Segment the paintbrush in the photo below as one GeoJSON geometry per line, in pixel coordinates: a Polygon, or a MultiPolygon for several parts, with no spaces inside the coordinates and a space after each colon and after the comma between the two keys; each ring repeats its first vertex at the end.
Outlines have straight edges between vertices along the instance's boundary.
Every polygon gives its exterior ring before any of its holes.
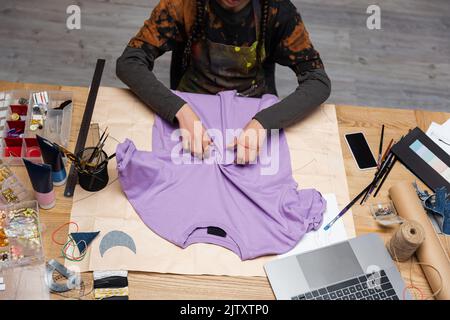
{"type": "Polygon", "coordinates": [[[377,171],[373,180],[371,186],[365,195],[359,205],[363,205],[367,200],[370,196],[375,188],[377,187],[378,183],[384,174],[387,167],[391,160],[393,156],[393,153],[389,152],[389,153],[386,158],[382,163],[379,170],[377,171]]]}
{"type": "Polygon", "coordinates": [[[376,197],[381,188],[388,176],[390,172],[394,166],[397,160],[398,159],[394,156],[393,156],[391,161],[387,168],[387,169],[382,179],[380,184],[376,190],[374,194],[374,197],[376,197]]]}
{"type": "MultiPolygon", "coordinates": [[[[381,162],[377,168],[376,173],[375,171],[374,177],[375,177],[379,174],[380,170],[384,163],[384,161],[390,150],[394,141],[394,139],[391,139],[390,144],[389,142],[388,146],[380,160],[381,162]]],[[[366,200],[370,191],[371,191],[370,188],[369,188],[366,193],[362,199],[360,203],[360,205],[364,205],[363,204],[366,200]]]]}
{"type": "Polygon", "coordinates": [[[104,146],[108,137],[109,137],[109,133],[108,133],[99,147],[98,147],[96,156],[95,156],[97,160],[95,165],[94,170],[96,170],[99,164],[100,158],[101,160],[101,154],[102,156],[104,146]]]}
{"type": "Polygon", "coordinates": [[[108,129],[108,127],[106,127],[100,138],[91,155],[88,160],[89,163],[93,160],[96,155],[97,152],[99,147],[100,146],[105,135],[108,129]]]}
{"type": "Polygon", "coordinates": [[[379,168],[381,163],[382,151],[383,146],[384,132],[385,127],[384,124],[382,126],[380,138],[379,149],[378,155],[377,168],[379,168]]]}
{"type": "Polygon", "coordinates": [[[101,162],[98,166],[99,167],[101,167],[110,160],[116,156],[116,153],[115,153],[111,155],[101,162]]]}
{"type": "Polygon", "coordinates": [[[327,230],[341,217],[353,206],[366,191],[371,187],[372,183],[371,183],[365,187],[350,203],[346,205],[342,211],[332,220],[324,227],[324,230],[327,230]]]}

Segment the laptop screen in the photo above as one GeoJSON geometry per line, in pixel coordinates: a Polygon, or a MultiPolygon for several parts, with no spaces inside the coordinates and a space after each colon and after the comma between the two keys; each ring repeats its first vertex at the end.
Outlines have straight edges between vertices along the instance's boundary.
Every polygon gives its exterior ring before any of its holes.
{"type": "Polygon", "coordinates": [[[359,263],[349,242],[341,243],[310,252],[298,255],[297,258],[299,264],[311,289],[316,289],[358,276],[364,274],[364,272],[359,263]]]}

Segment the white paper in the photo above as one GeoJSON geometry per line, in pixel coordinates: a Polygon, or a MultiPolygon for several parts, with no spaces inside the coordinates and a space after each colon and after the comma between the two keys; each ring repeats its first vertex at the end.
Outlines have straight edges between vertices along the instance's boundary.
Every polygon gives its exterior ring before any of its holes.
{"type": "Polygon", "coordinates": [[[93,274],[94,280],[97,280],[112,276],[127,277],[128,275],[128,271],[124,270],[119,270],[115,271],[111,270],[109,271],[105,271],[97,270],[99,271],[94,271],[93,274]]]}
{"type": "Polygon", "coordinates": [[[442,124],[443,125],[441,126],[446,128],[446,130],[450,130],[450,117],[446,122],[442,124]]]}
{"type": "Polygon", "coordinates": [[[445,124],[440,125],[434,122],[432,122],[426,133],[436,144],[448,154],[450,154],[450,119],[443,123],[445,124]]]}
{"type": "Polygon", "coordinates": [[[327,202],[327,211],[324,213],[323,222],[319,230],[310,232],[304,235],[297,245],[291,250],[284,254],[277,256],[280,258],[298,254],[313,250],[347,240],[348,238],[342,218],[336,221],[328,231],[323,230],[323,227],[336,216],[339,212],[336,196],[335,194],[327,194],[323,195],[327,202]]]}

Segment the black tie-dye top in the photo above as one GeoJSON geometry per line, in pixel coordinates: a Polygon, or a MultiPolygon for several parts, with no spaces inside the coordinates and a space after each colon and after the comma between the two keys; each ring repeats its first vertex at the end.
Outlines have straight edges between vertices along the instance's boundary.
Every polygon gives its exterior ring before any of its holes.
{"type": "MultiPolygon", "coordinates": [[[[319,54],[312,45],[308,32],[296,7],[288,0],[268,0],[268,19],[266,33],[264,40],[266,57],[263,65],[268,93],[277,94],[275,83],[275,63],[291,68],[297,76],[298,88],[276,104],[256,114],[254,118],[266,128],[284,128],[298,121],[325,101],[330,95],[331,85],[319,54]]],[[[121,57],[117,61],[117,75],[134,92],[159,115],[168,121],[174,122],[176,113],[185,103],[157,80],[152,72],[154,60],[167,51],[175,51],[186,43],[195,20],[196,10],[196,0],[161,0],[153,10],[150,17],[131,40],[121,57]]],[[[252,1],[238,12],[231,12],[221,7],[216,0],[209,0],[211,10],[208,11],[208,24],[204,31],[210,41],[235,46],[250,46],[256,39],[255,22],[252,1]]],[[[171,87],[175,90],[173,71],[182,70],[181,59],[175,59],[172,55],[171,76],[171,87]]]]}
{"type": "MultiPolygon", "coordinates": [[[[265,40],[267,56],[273,62],[292,68],[296,74],[307,70],[324,68],[318,52],[314,49],[302,19],[295,6],[289,0],[269,0],[269,13],[267,29],[265,40]]],[[[146,43],[158,49],[159,54],[172,50],[176,42],[185,42],[194,22],[196,11],[196,0],[161,0],[136,36],[130,40],[129,46],[139,48],[146,43]]],[[[206,33],[209,40],[220,43],[241,46],[249,46],[256,40],[255,25],[252,2],[250,1],[247,6],[237,13],[229,11],[223,8],[214,0],[210,0],[211,7],[206,33]]]]}

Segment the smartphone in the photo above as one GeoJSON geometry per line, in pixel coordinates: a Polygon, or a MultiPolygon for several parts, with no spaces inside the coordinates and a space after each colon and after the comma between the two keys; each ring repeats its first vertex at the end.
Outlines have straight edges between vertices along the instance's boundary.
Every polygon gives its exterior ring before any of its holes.
{"type": "Polygon", "coordinates": [[[361,132],[357,132],[355,133],[351,133],[345,134],[345,138],[354,159],[357,165],[360,170],[365,170],[375,168],[377,167],[377,162],[371,150],[363,133],[361,132]]]}

